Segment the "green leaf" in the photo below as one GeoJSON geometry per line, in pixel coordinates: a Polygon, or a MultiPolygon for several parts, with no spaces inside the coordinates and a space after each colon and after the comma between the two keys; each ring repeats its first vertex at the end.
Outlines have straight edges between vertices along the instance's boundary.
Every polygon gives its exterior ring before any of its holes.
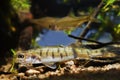
{"type": "Polygon", "coordinates": [[[120,16],[120,10],[117,15],[120,16]]]}
{"type": "Polygon", "coordinates": [[[11,49],[11,51],[13,54],[14,57],[16,54],[15,50],[13,49],[11,49]]]}
{"type": "Polygon", "coordinates": [[[105,9],[110,5],[112,4],[117,0],[105,0],[105,4],[106,3],[104,7],[102,8],[105,9]]]}

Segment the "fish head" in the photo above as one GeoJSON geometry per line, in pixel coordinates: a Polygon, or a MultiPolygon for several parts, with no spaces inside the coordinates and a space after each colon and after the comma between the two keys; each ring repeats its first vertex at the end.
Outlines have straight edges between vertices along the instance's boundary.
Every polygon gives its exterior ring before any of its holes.
{"type": "Polygon", "coordinates": [[[37,54],[27,51],[18,51],[17,53],[16,62],[22,64],[37,64],[41,63],[41,57],[37,54]]]}

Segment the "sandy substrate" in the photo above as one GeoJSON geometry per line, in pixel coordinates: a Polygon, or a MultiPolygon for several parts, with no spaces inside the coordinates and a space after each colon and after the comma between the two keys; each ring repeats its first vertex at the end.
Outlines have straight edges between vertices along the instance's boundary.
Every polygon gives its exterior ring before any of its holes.
{"type": "Polygon", "coordinates": [[[26,68],[28,67],[23,67],[17,71],[20,71],[17,73],[13,73],[7,72],[8,67],[10,67],[10,64],[7,64],[1,67],[0,70],[0,80],[120,80],[120,63],[106,64],[102,66],[94,66],[90,65],[85,67],[85,66],[73,64],[75,63],[71,61],[69,61],[65,63],[64,66],[60,67],[55,70],[50,69],[45,67],[45,66],[41,65],[43,66],[32,67],[26,68]],[[2,71],[3,70],[5,71],[2,71]]]}

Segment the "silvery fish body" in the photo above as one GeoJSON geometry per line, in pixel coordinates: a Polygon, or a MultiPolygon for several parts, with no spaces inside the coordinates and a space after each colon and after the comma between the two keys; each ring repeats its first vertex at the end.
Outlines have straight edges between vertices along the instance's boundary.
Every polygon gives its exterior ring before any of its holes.
{"type": "Polygon", "coordinates": [[[97,49],[93,49],[82,47],[70,47],[72,46],[66,47],[46,47],[34,49],[32,49],[25,51],[17,51],[17,58],[16,62],[18,63],[25,64],[40,64],[38,63],[48,64],[60,62],[71,60],[78,58],[81,59],[91,59],[95,57],[118,57],[118,56],[120,52],[120,46],[116,45],[109,45],[111,46],[106,46],[102,48],[97,49]]]}

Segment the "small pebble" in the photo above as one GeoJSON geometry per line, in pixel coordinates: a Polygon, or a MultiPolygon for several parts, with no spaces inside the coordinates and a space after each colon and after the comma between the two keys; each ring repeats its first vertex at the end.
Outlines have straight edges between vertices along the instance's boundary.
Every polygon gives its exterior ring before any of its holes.
{"type": "Polygon", "coordinates": [[[24,77],[25,74],[23,73],[18,73],[17,76],[20,77],[24,77]]]}
{"type": "Polygon", "coordinates": [[[47,77],[43,74],[39,74],[41,75],[37,76],[41,79],[45,78],[47,77]]]}
{"type": "Polygon", "coordinates": [[[30,69],[26,71],[27,76],[28,75],[39,74],[40,72],[36,70],[32,69],[30,69]]]}
{"type": "Polygon", "coordinates": [[[65,62],[65,64],[70,66],[73,65],[74,65],[74,61],[70,60],[72,61],[69,61],[65,62]]]}

